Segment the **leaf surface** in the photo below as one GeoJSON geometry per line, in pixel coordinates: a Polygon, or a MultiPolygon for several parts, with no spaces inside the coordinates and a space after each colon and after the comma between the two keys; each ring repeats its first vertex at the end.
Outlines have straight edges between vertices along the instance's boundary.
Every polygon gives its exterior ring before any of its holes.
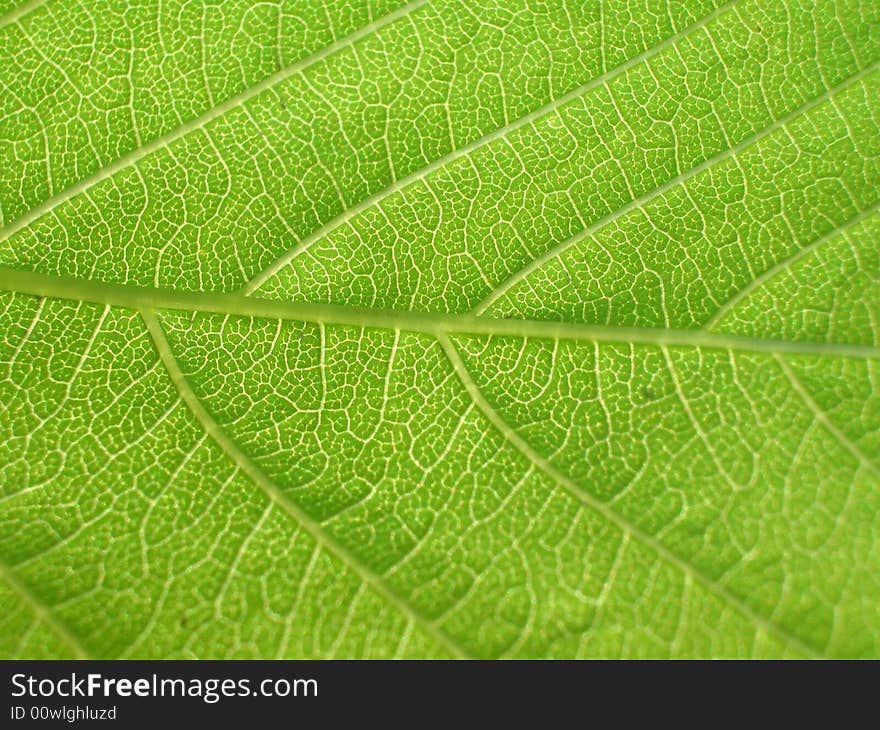
{"type": "Polygon", "coordinates": [[[623,2],[395,0],[266,3],[48,0],[0,5],[0,306],[0,652],[6,657],[875,657],[880,655],[880,215],[880,6],[870,1],[623,2]]]}

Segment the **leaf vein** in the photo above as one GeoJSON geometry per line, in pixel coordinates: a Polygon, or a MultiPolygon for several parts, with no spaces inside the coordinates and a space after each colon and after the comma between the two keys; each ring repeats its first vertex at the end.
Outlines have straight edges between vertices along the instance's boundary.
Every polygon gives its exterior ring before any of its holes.
{"type": "Polygon", "coordinates": [[[16,593],[31,610],[34,615],[45,623],[71,650],[74,656],[79,659],[89,659],[90,655],[76,637],[68,626],[23,582],[13,572],[4,562],[0,561],[0,575],[14,593],[16,593]]]}
{"type": "Polygon", "coordinates": [[[246,295],[253,293],[275,274],[316,243],[361,213],[408,186],[425,178],[433,172],[510,133],[535,121],[594,89],[600,87],[695,32],[734,6],[737,0],[730,0],[711,13],[653,47],[612,69],[523,116],[512,121],[410,173],[344,211],[304,238],[248,281],[241,291],[246,295]]]}
{"type": "Polygon", "coordinates": [[[407,5],[359,29],[286,68],[269,76],[240,93],[215,106],[205,113],[180,125],[171,131],[122,156],[85,178],[54,195],[17,218],[0,230],[0,242],[6,240],[44,215],[53,211],[62,204],[137,162],[154,152],[168,147],[171,143],[228,112],[281,81],[338,52],[425,5],[429,0],[415,0],[407,5]]]}
{"type": "Polygon", "coordinates": [[[585,324],[548,320],[506,319],[464,314],[372,309],[332,304],[321,304],[264,299],[228,293],[201,293],[107,283],[11,269],[0,266],[0,289],[36,296],[71,299],[138,309],[153,308],[271,319],[291,320],[382,329],[397,329],[427,334],[448,333],[580,340],[638,344],[713,348],[724,350],[880,359],[880,347],[864,344],[768,339],[726,334],[699,329],[685,330],[585,324]]]}
{"type": "Polygon", "coordinates": [[[880,207],[880,199],[878,201],[822,235],[810,243],[801,247],[789,256],[781,260],[761,274],[753,279],[749,284],[737,292],[732,297],[722,304],[703,326],[706,330],[710,330],[716,325],[742,301],[755,291],[776,277],[790,270],[799,260],[812,253],[840,234],[845,235],[847,231],[865,220],[875,213],[880,207]]]}
{"type": "Polygon", "coordinates": [[[471,310],[478,315],[482,314],[493,304],[517,284],[546,264],[556,259],[567,250],[628,213],[641,208],[647,203],[726,159],[734,156],[778,130],[784,128],[798,117],[858,83],[879,67],[880,63],[875,62],[779,118],[766,127],[748,136],[735,145],[716,154],[674,177],[657,187],[631,200],[553,247],[501,282],[471,310]]]}
{"type": "Polygon", "coordinates": [[[140,312],[154,342],[159,355],[180,396],[204,430],[238,467],[262,490],[269,500],[295,521],[320,545],[355,573],[364,582],[409,620],[415,623],[442,647],[458,658],[469,658],[468,653],[444,631],[386,584],[379,574],[375,573],[284,493],[235,443],[216,421],[195,393],[179,366],[155,313],[150,308],[141,308],[140,312]]]}
{"type": "Polygon", "coordinates": [[[0,29],[18,22],[24,17],[28,15],[42,6],[47,4],[50,0],[29,0],[18,7],[11,10],[4,15],[0,17],[0,29]]]}
{"type": "Polygon", "coordinates": [[[831,420],[825,411],[816,402],[792,369],[778,353],[774,358],[790,383],[792,388],[814,417],[827,431],[831,433],[841,446],[847,451],[864,467],[876,475],[880,477],[880,468],[871,461],[852,440],[841,431],[831,420]]]}
{"type": "Polygon", "coordinates": [[[804,655],[814,658],[821,658],[820,653],[784,627],[774,623],[754,610],[729,590],[672,551],[655,538],[642,530],[578,485],[540,454],[502,418],[486,399],[474,381],[452,342],[442,333],[437,338],[466,390],[484,415],[499,432],[532,463],[559,484],[563,489],[585,505],[613,524],[625,534],[647,546],[662,560],[692,579],[758,627],[804,655]]]}

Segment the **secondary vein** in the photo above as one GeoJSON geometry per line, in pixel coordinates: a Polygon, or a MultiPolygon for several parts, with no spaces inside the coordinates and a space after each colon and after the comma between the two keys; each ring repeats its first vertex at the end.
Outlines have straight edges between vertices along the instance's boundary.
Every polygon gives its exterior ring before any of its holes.
{"type": "Polygon", "coordinates": [[[516,448],[532,463],[583,504],[652,550],[663,560],[694,580],[761,629],[807,657],[820,658],[819,653],[786,629],[773,623],[755,611],[742,600],[716,581],[673,552],[653,536],[645,532],[595,497],[573,481],[533,448],[515,429],[508,424],[486,399],[470,374],[452,342],[444,335],[438,335],[440,344],[469,395],[483,414],[502,436],[516,448]]]}
{"type": "Polygon", "coordinates": [[[51,629],[68,647],[76,659],[89,659],[90,655],[68,627],[55,614],[43,601],[39,599],[27,585],[21,581],[18,577],[4,562],[0,561],[0,577],[5,581],[12,591],[18,595],[28,606],[34,615],[51,629]]]}
{"type": "Polygon", "coordinates": [[[830,230],[817,239],[797,250],[789,256],[781,260],[758,276],[746,286],[721,305],[703,326],[706,330],[711,330],[742,301],[755,291],[779,275],[790,270],[798,261],[820,248],[826,243],[839,235],[846,235],[846,232],[873,215],[880,207],[880,200],[864,210],[859,212],[846,221],[830,230]]]}
{"type": "Polygon", "coordinates": [[[0,29],[17,22],[34,11],[38,8],[48,3],[50,0],[29,0],[18,7],[11,10],[0,18],[0,29]]]}
{"type": "Polygon", "coordinates": [[[473,310],[475,314],[483,314],[500,298],[538,269],[561,256],[567,250],[592,236],[601,229],[630,212],[642,207],[647,203],[723,161],[740,153],[834,96],[857,84],[877,69],[880,64],[873,63],[774,121],[766,127],[750,135],[731,147],[718,153],[609,213],[567,239],[557,244],[497,285],[473,310]]]}
{"type": "Polygon", "coordinates": [[[171,131],[124,155],[92,174],[49,198],[22,215],[0,230],[0,242],[6,240],[58,206],[129,166],[136,163],[150,154],[166,147],[190,132],[203,127],[210,122],[254,97],[266,89],[351,45],[362,38],[424,6],[429,0],[416,0],[382,17],[305,58],[255,84],[239,94],[213,107],[205,113],[185,123],[171,131]]]}
{"type": "Polygon", "coordinates": [[[866,469],[876,476],[880,476],[880,468],[871,461],[862,451],[831,419],[822,407],[820,407],[795,373],[784,359],[776,355],[774,358],[790,383],[795,392],[814,417],[838,442],[846,450],[866,469]]]}
{"type": "Polygon", "coordinates": [[[512,121],[414,171],[347,209],[304,238],[256,275],[243,287],[242,293],[251,294],[297,257],[330,233],[361,213],[403,189],[476,150],[537,120],[594,89],[600,87],[700,29],[731,8],[738,0],[730,0],[711,13],[651,48],[527,114],[512,121]]]}
{"type": "Polygon", "coordinates": [[[263,472],[237,445],[210,414],[190,385],[171,349],[160,323],[150,307],[142,307],[140,312],[158,352],[159,356],[180,396],[204,430],[227,455],[265,494],[276,505],[286,514],[300,524],[315,541],[355,573],[363,581],[408,619],[417,625],[441,646],[457,658],[469,658],[467,652],[454,641],[444,630],[426,617],[406,600],[389,587],[379,574],[375,573],[284,493],[282,489],[263,472]]]}

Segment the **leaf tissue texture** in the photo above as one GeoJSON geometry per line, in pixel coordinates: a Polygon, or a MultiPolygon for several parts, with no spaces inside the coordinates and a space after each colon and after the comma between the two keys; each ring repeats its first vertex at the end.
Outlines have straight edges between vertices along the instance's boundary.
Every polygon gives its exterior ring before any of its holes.
{"type": "Polygon", "coordinates": [[[880,5],[874,0],[415,0],[136,0],[0,0],[0,657],[276,658],[880,657],[880,5]]]}

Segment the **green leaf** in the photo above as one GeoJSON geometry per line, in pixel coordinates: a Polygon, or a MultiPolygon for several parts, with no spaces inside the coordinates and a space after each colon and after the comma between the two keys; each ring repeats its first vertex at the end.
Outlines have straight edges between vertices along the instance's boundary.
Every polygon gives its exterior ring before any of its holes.
{"type": "Polygon", "coordinates": [[[880,657],[880,76],[880,4],[867,0],[697,2],[541,0],[356,0],[259,2],[5,0],[0,9],[0,302],[0,655],[7,657],[880,657]]]}

